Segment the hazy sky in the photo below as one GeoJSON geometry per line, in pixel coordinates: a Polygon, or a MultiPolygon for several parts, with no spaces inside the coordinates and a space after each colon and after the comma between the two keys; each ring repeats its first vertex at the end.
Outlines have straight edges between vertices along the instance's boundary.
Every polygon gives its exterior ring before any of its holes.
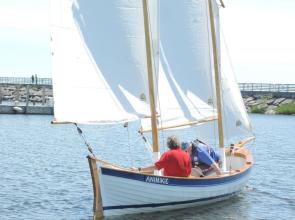
{"type": "MultiPolygon", "coordinates": [[[[295,83],[295,0],[232,0],[230,1],[224,0],[226,8],[221,10],[221,18],[222,28],[234,67],[238,82],[255,82],[278,83],[295,83]]],[[[51,77],[50,49],[49,44],[49,0],[0,0],[0,76],[30,76],[35,73],[40,77],[51,77]]]]}

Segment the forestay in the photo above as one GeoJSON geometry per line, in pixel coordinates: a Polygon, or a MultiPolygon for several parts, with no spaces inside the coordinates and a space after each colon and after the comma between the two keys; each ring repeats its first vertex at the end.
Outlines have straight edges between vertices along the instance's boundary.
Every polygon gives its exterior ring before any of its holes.
{"type": "Polygon", "coordinates": [[[110,123],[134,120],[150,114],[148,102],[146,55],[144,33],[142,2],[137,0],[113,0],[109,1],[71,0],[51,0],[51,19],[53,75],[55,118],[56,122],[102,123],[110,123]]]}

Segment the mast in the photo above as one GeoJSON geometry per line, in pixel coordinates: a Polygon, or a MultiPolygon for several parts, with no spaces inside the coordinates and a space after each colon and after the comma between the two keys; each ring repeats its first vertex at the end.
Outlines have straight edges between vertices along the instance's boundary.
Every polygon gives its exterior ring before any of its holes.
{"type": "Polygon", "coordinates": [[[216,41],[216,37],[214,19],[212,4],[211,0],[208,0],[209,4],[210,24],[211,33],[212,39],[213,55],[214,65],[215,85],[216,91],[216,98],[218,117],[218,126],[219,142],[219,146],[221,150],[222,148],[222,157],[223,167],[222,165],[224,172],[226,169],[225,159],[224,139],[223,127],[222,114],[221,94],[220,77],[220,71],[218,61],[217,45],[216,41]]]}
{"type": "Polygon", "coordinates": [[[145,33],[146,48],[147,62],[148,79],[149,87],[150,107],[151,115],[152,138],[153,140],[153,150],[154,156],[153,154],[154,161],[158,160],[160,155],[158,139],[158,132],[157,123],[156,112],[155,99],[154,84],[153,73],[152,54],[151,39],[150,30],[150,26],[148,10],[148,0],[142,0],[143,4],[144,25],[145,33]]]}

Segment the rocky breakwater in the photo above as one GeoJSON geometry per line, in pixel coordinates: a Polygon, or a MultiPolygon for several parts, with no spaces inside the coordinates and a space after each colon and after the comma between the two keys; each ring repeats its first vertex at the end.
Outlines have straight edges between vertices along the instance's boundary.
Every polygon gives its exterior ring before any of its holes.
{"type": "Polygon", "coordinates": [[[281,97],[279,98],[275,98],[271,96],[246,96],[248,97],[243,97],[244,102],[248,112],[251,113],[275,114],[295,114],[295,100],[290,98],[285,98],[281,97]]]}
{"type": "Polygon", "coordinates": [[[22,103],[26,103],[29,105],[52,105],[52,97],[53,99],[52,90],[52,86],[42,85],[0,85],[0,100],[1,104],[9,104],[14,105],[18,103],[20,104],[22,103]]]}

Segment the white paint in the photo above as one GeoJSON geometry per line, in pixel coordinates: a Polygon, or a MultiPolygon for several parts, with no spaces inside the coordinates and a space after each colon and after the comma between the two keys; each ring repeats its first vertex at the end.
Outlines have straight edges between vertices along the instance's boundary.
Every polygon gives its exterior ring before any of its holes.
{"type": "MultiPolygon", "coordinates": [[[[249,174],[242,177],[233,182],[225,184],[206,186],[176,186],[163,184],[165,177],[158,177],[158,183],[144,182],[124,178],[105,175],[100,175],[100,180],[101,182],[103,206],[122,206],[131,205],[167,203],[172,202],[191,200],[201,199],[219,196],[221,195],[233,193],[240,191],[247,181],[249,177],[249,174]]],[[[150,212],[172,210],[200,205],[216,201],[222,200],[227,198],[221,198],[209,201],[186,204],[157,207],[136,208],[105,210],[104,213],[105,216],[129,214],[146,212],[150,212]]],[[[236,157],[232,161],[232,166],[235,168],[241,168],[245,163],[245,159],[236,157]]]]}

